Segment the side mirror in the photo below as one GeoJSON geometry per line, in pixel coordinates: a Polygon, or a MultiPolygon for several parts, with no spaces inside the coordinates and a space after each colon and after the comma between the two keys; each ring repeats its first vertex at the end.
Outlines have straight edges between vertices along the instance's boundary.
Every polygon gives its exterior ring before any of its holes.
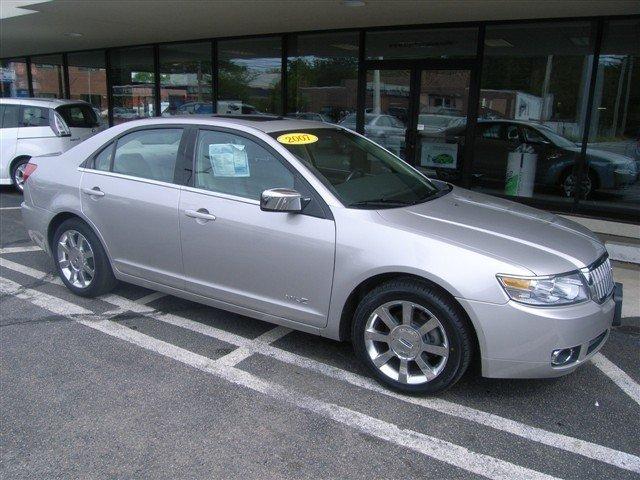
{"type": "Polygon", "coordinates": [[[294,213],[301,212],[309,201],[309,199],[303,198],[301,194],[293,189],[281,188],[275,188],[273,189],[265,190],[261,196],[260,208],[264,211],[279,212],[287,212],[294,213]]]}

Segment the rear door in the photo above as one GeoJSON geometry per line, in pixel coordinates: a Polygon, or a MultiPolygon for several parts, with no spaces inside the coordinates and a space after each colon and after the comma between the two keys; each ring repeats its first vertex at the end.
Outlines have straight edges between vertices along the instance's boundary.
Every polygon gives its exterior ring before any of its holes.
{"type": "Polygon", "coordinates": [[[71,136],[70,140],[75,144],[80,142],[93,135],[99,128],[99,122],[97,117],[90,105],[82,104],[71,104],[58,107],[55,109],[63,118],[71,131],[71,136]]]}
{"type": "Polygon", "coordinates": [[[0,166],[0,183],[5,184],[9,183],[11,180],[10,166],[15,155],[17,142],[18,128],[18,122],[20,109],[19,105],[4,104],[0,106],[0,157],[1,161],[0,166]]]}
{"type": "Polygon", "coordinates": [[[228,129],[200,129],[195,143],[192,186],[183,187],[179,208],[183,258],[187,291],[254,311],[318,327],[326,324],[333,276],[335,241],[334,221],[323,215],[316,196],[302,213],[265,212],[261,210],[259,201],[262,191],[273,188],[294,188],[304,195],[317,196],[289,164],[265,143],[250,134],[228,129]],[[234,169],[221,169],[226,155],[233,156],[234,169]]]}
{"type": "Polygon", "coordinates": [[[184,128],[176,126],[162,126],[133,130],[123,135],[97,153],[83,175],[81,182],[82,209],[102,236],[111,257],[113,265],[118,271],[128,275],[177,288],[183,287],[178,214],[180,188],[174,179],[177,160],[183,151],[184,128]]]}

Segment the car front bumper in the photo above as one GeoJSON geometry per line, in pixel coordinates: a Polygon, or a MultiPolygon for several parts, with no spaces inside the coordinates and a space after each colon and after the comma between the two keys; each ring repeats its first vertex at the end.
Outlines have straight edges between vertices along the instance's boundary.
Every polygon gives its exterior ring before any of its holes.
{"type": "Polygon", "coordinates": [[[483,376],[495,378],[542,378],[562,376],[573,371],[595,354],[606,342],[614,318],[615,304],[612,295],[601,305],[591,301],[577,305],[560,307],[531,307],[511,301],[505,304],[495,304],[458,299],[469,315],[476,329],[480,346],[483,376]],[[551,361],[552,351],[560,349],[565,349],[579,347],[579,353],[576,359],[567,365],[558,367],[552,366],[551,361]]]}

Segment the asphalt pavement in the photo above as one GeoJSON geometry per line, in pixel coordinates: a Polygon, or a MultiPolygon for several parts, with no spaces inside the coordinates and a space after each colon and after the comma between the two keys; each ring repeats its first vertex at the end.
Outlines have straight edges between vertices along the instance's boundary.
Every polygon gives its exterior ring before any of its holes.
{"type": "Polygon", "coordinates": [[[389,391],[371,380],[356,362],[350,346],[121,283],[113,293],[94,300],[74,296],[57,279],[52,261],[30,242],[20,220],[20,196],[8,188],[0,190],[0,479],[106,478],[226,478],[297,479],[517,478],[640,479],[640,300],[640,268],[616,263],[614,275],[626,285],[623,326],[612,330],[610,339],[595,359],[567,377],[543,380],[494,380],[481,378],[472,368],[455,387],[436,397],[405,396],[389,391]]]}

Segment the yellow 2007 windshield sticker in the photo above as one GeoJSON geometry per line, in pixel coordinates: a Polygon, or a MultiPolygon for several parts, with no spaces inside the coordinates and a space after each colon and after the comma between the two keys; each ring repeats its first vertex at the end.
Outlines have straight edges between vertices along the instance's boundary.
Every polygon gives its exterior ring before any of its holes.
{"type": "Polygon", "coordinates": [[[283,144],[288,145],[302,145],[314,143],[318,141],[318,137],[314,135],[307,133],[287,133],[277,137],[277,141],[283,144]]]}

